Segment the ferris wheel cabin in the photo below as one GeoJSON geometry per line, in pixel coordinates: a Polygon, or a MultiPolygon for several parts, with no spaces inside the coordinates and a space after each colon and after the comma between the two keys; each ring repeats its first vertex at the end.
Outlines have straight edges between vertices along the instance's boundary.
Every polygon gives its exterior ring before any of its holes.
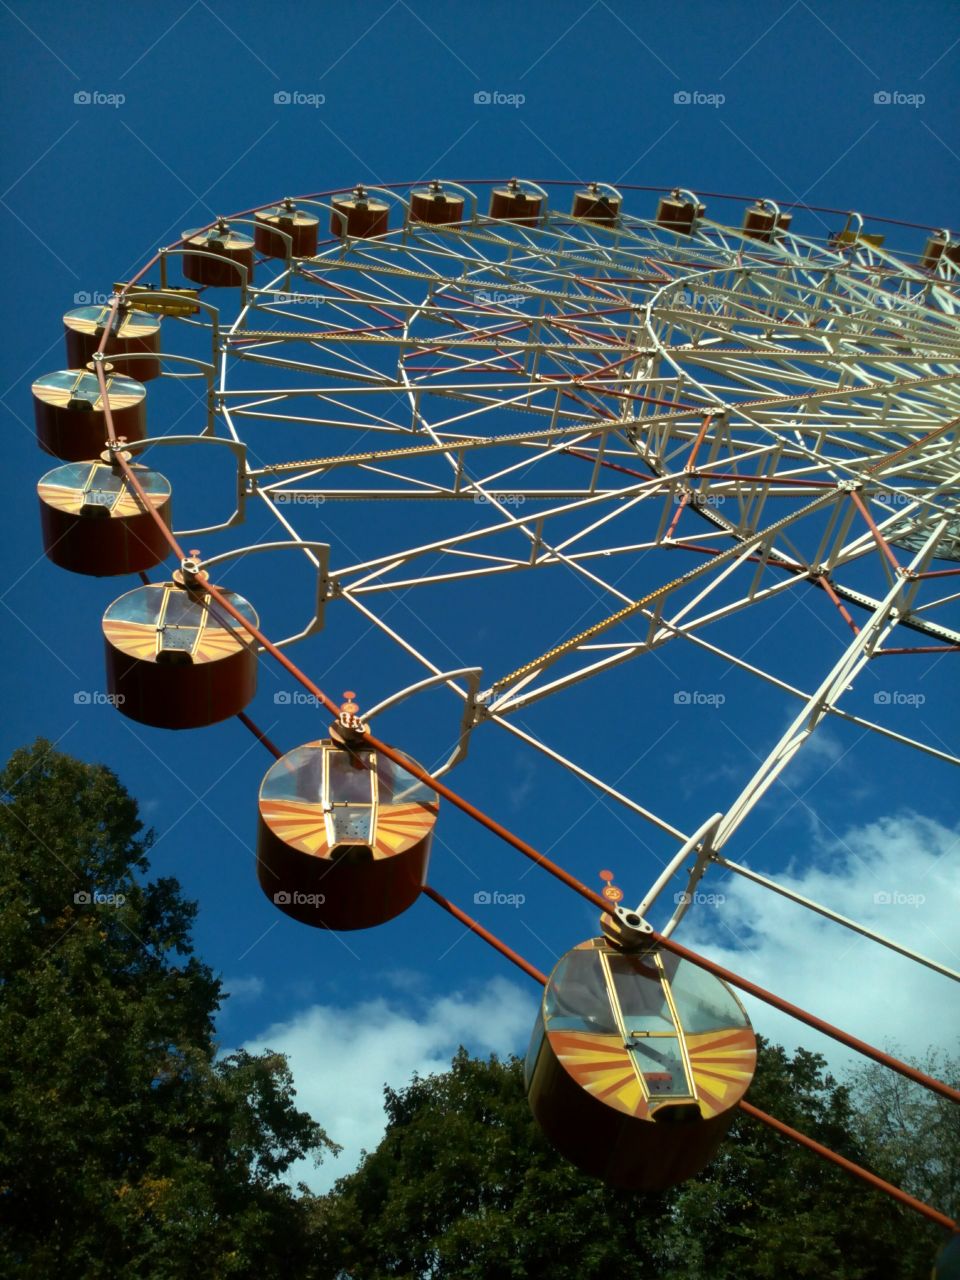
{"type": "Polygon", "coordinates": [[[504,187],[495,188],[491,193],[489,212],[489,218],[512,222],[520,225],[535,226],[540,223],[544,205],[544,196],[538,192],[528,191],[521,187],[518,180],[514,178],[504,187]]]}
{"type": "Polygon", "coordinates": [[[705,213],[705,206],[697,201],[684,198],[685,193],[675,189],[670,196],[661,198],[658,205],[655,222],[662,227],[687,236],[692,233],[696,223],[705,213]]]}
{"type": "Polygon", "coordinates": [[[258,879],[265,894],[284,914],[313,927],[337,930],[366,928],[386,922],[403,912],[416,900],[425,881],[439,802],[435,792],[381,753],[359,746],[345,747],[329,738],[302,745],[280,758],[265,775],[259,796],[258,879]]]}
{"type": "Polygon", "coordinates": [[[68,366],[83,369],[96,352],[105,328],[110,327],[104,354],[111,357],[123,356],[117,367],[124,375],[144,383],[160,375],[160,321],[151,314],[122,307],[118,308],[114,324],[110,325],[112,308],[108,305],[82,306],[66,312],[63,318],[68,366]]]}
{"type": "Polygon", "coordinates": [[[734,1116],[734,1109],[750,1084],[756,1065],[756,1041],[745,1011],[729,987],[706,971],[665,951],[626,952],[613,946],[605,937],[584,942],[561,958],[547,983],[525,1063],[526,1093],[535,1118],[551,1143],[580,1169],[614,1186],[643,1191],[663,1190],[696,1174],[710,1161],[734,1116]]]}
{"type": "Polygon", "coordinates": [[[288,255],[298,258],[314,256],[317,252],[319,220],[316,216],[303,209],[299,209],[292,200],[286,199],[281,204],[256,211],[255,216],[254,246],[257,252],[267,258],[286,259],[288,255]],[[285,239],[278,232],[284,233],[292,238],[289,250],[285,239]]]}
{"type": "Polygon", "coordinates": [[[410,211],[412,220],[435,225],[446,225],[463,221],[465,199],[463,195],[445,192],[441,183],[433,180],[428,188],[411,191],[410,199],[410,211]]]}
{"type": "Polygon", "coordinates": [[[214,227],[204,230],[187,230],[182,237],[186,250],[182,259],[182,270],[185,278],[206,287],[239,287],[253,282],[254,266],[254,240],[231,226],[225,220],[219,220],[214,227]]]}
{"type": "MultiPolygon", "coordinates": [[[[66,461],[80,461],[98,457],[105,445],[108,436],[103,400],[98,379],[91,369],[72,368],[44,375],[32,384],[32,393],[38,445],[46,452],[66,461]]],[[[132,442],[145,437],[145,387],[141,382],[113,371],[113,365],[105,364],[106,396],[116,434],[132,442]]]]}
{"type": "Polygon", "coordinates": [[[927,270],[935,270],[944,258],[956,267],[960,267],[960,242],[951,241],[949,233],[942,231],[927,239],[921,257],[920,265],[927,270]]]}
{"type": "Polygon", "coordinates": [[[389,205],[384,201],[372,197],[363,185],[358,184],[350,196],[339,196],[332,199],[331,234],[340,237],[345,235],[351,238],[370,238],[387,234],[389,221],[389,205]]]}
{"type": "MultiPolygon", "coordinates": [[[[44,553],[57,566],[77,573],[104,576],[146,571],[162,562],[170,551],[162,531],[118,467],[102,460],[66,463],[44,474],[38,485],[44,553]]],[[[149,504],[170,528],[171,486],[164,476],[143,466],[132,465],[149,504]]]]}
{"type": "MultiPolygon", "coordinates": [[[[211,725],[241,712],[256,692],[257,648],[248,633],[205,591],[199,578],[193,586],[176,581],[139,587],[118,598],[107,609],[102,622],[106,651],[107,688],[121,711],[134,720],[160,728],[185,729],[211,725]]],[[[251,604],[235,593],[224,590],[223,595],[255,627],[259,623],[251,604]]]]}
{"type": "Polygon", "coordinates": [[[597,183],[591,183],[587,189],[575,192],[571,213],[573,217],[601,224],[615,224],[619,216],[622,202],[620,197],[600,190],[597,183]]]}
{"type": "Polygon", "coordinates": [[[759,200],[745,210],[742,231],[743,235],[769,244],[777,234],[782,234],[789,229],[793,215],[770,207],[766,202],[759,200]]]}

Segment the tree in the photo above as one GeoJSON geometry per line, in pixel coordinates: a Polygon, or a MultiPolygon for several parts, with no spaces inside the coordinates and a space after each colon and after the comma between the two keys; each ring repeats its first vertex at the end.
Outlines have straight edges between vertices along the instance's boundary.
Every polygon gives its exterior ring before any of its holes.
{"type": "Polygon", "coordinates": [[[219,981],[192,953],[190,931],[196,910],[171,878],[143,882],[151,836],[143,833],[136,805],[110,770],[71,759],[42,740],[14,753],[0,776],[0,990],[0,1270],[30,1277],[240,1277],[309,1272],[309,1196],[297,1196],[279,1180],[295,1159],[336,1149],[318,1124],[295,1107],[290,1073],[282,1056],[239,1053],[218,1061],[212,1021],[221,999],[219,981]]]}
{"type": "MultiPolygon", "coordinates": [[[[447,1073],[413,1081],[404,1091],[386,1090],[387,1131],[378,1148],[313,1207],[323,1260],[319,1274],[330,1280],[383,1280],[387,1277],[482,1280],[549,1275],[552,1280],[585,1280],[615,1274],[675,1280],[736,1280],[761,1276],[786,1280],[913,1280],[928,1273],[940,1236],[922,1220],[745,1116],[736,1119],[719,1157],[700,1177],[665,1194],[645,1196],[612,1190],[570,1167],[543,1139],[525,1102],[520,1061],[473,1061],[461,1049],[447,1073]]],[[[750,1098],[759,1106],[861,1163],[869,1158],[849,1092],[825,1073],[823,1058],[800,1049],[791,1059],[781,1048],[761,1045],[759,1070],[750,1098]]]]}
{"type": "MultiPolygon", "coordinates": [[[[190,933],[196,910],[172,879],[146,880],[148,847],[134,803],[109,770],[71,759],[41,741],[14,754],[0,779],[0,1271],[30,1278],[179,1280],[182,1276],[315,1280],[510,1280],[522,1277],[587,1280],[615,1274],[673,1280],[913,1280],[927,1274],[941,1234],[913,1215],[746,1117],[737,1118],[717,1159],[700,1177],[661,1195],[640,1196],[607,1188],[569,1165],[546,1143],[525,1104],[520,1061],[474,1061],[461,1049],[448,1071],[386,1092],[387,1130],[380,1145],[326,1197],[291,1190],[281,1180],[296,1159],[336,1149],[313,1119],[296,1109],[289,1069],[279,1054],[217,1056],[212,1019],[221,999],[218,981],[192,953],[190,933]]],[[[848,1086],[837,1085],[816,1054],[763,1045],[751,1097],[756,1105],[950,1212],[955,1207],[959,1143],[954,1113],[870,1067],[848,1086]]]]}
{"type": "Polygon", "coordinates": [[[648,1254],[655,1238],[655,1227],[666,1211],[666,1198],[655,1196],[644,1202],[581,1175],[547,1144],[533,1120],[524,1095],[519,1061],[473,1060],[461,1048],[446,1074],[415,1079],[405,1090],[385,1089],[387,1131],[377,1150],[365,1158],[359,1172],[339,1180],[335,1190],[316,1207],[329,1280],[343,1273],[356,1280],[391,1276],[501,1280],[540,1275],[556,1280],[587,1280],[648,1254]]]}
{"type": "MultiPolygon", "coordinates": [[[[717,1159],[696,1179],[677,1190],[671,1235],[665,1241],[674,1269],[664,1273],[672,1280],[738,1280],[742,1276],[798,1280],[912,1280],[926,1276],[943,1234],[919,1216],[747,1116],[737,1116],[717,1159]]],[[[761,1039],[757,1073],[748,1095],[751,1103],[856,1163],[887,1177],[880,1155],[864,1131],[850,1091],[826,1072],[823,1056],[799,1048],[793,1056],[761,1039]]]]}
{"type": "MultiPolygon", "coordinates": [[[[850,1085],[865,1138],[890,1180],[920,1199],[927,1201],[955,1220],[960,1218],[960,1109],[946,1099],[873,1062],[850,1074],[850,1085]]],[[[960,1089],[960,1059],[935,1051],[911,1063],[927,1074],[960,1089]]],[[[904,1057],[895,1045],[888,1052],[904,1057]]]]}

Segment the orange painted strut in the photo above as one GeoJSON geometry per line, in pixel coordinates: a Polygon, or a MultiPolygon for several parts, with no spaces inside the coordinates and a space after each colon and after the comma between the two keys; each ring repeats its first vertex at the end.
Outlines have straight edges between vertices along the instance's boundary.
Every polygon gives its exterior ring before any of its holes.
{"type": "Polygon", "coordinates": [[[900,573],[902,568],[893,553],[889,544],[880,531],[871,514],[858,493],[854,490],[850,495],[855,505],[866,522],[875,541],[882,554],[888,559],[895,573],[900,573]]]}
{"type": "Polygon", "coordinates": [[[885,648],[874,652],[873,658],[884,656],[914,654],[942,654],[952,652],[960,652],[960,646],[954,645],[935,645],[933,646],[899,647],[891,648],[885,648]]]}
{"type": "Polygon", "coordinates": [[[713,420],[714,414],[710,413],[705,416],[693,445],[687,462],[685,467],[685,471],[690,472],[694,472],[697,454],[713,420]]]}
{"type": "Polygon", "coordinates": [[[960,569],[947,569],[945,570],[940,570],[920,572],[915,574],[916,579],[929,579],[953,576],[960,574],[960,569]]]}
{"type": "Polygon", "coordinates": [[[911,1196],[899,1188],[835,1152],[813,1139],[741,1099],[738,1105],[744,1113],[803,1146],[886,1194],[906,1207],[911,1208],[939,1226],[955,1233],[960,1229],[957,1222],[923,1202],[911,1196]]]}
{"type": "Polygon", "coordinates": [[[428,885],[424,885],[422,891],[467,928],[492,946],[534,980],[545,986],[547,981],[547,977],[501,940],[428,885]]]}
{"type": "Polygon", "coordinates": [[[283,753],[272,741],[246,713],[242,711],[237,713],[237,717],[269,751],[273,754],[276,759],[280,759],[283,753]]]}
{"type": "Polygon", "coordinates": [[[855,635],[859,634],[860,629],[834,590],[826,574],[819,574],[816,581],[826,593],[838,610],[841,616],[851,629],[855,635]]]}

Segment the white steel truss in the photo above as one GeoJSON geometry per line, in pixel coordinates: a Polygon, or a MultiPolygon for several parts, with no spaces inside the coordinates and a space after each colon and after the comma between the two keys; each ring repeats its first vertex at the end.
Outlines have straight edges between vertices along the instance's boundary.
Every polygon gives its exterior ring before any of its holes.
{"type": "Polygon", "coordinates": [[[824,240],[787,232],[764,241],[704,216],[684,235],[628,211],[606,226],[559,210],[562,193],[545,183],[545,212],[536,227],[484,217],[472,192],[465,223],[431,227],[410,218],[407,187],[389,190],[395,229],[375,239],[332,238],[312,258],[275,262],[268,284],[245,282],[235,313],[210,320],[217,370],[213,435],[235,446],[240,505],[258,498],[319,575],[316,616],[292,642],[331,622],[330,605],[353,608],[422,667],[423,678],[384,697],[376,711],[429,688],[447,687],[462,704],[457,746],[444,769],[461,762],[479,725],[496,724],[684,844],[687,835],[515,723],[517,712],[618,666],[681,642],[782,690],[801,705],[794,723],[734,804],[695,845],[702,859],[744,871],[718,852],[823,717],[832,716],[953,765],[960,761],[944,744],[908,736],[837,705],[865,664],[893,648],[960,646],[956,591],[929,576],[936,565],[960,561],[960,324],[957,309],[958,268],[945,252],[931,270],[853,234],[824,240]],[[590,588],[597,608],[556,635],[540,634],[535,613],[519,622],[529,655],[512,672],[451,664],[387,623],[379,601],[412,591],[429,615],[431,593],[448,583],[483,583],[530,572],[547,581],[574,579],[590,588]],[[730,651],[710,635],[724,619],[811,593],[851,623],[850,645],[812,693],[798,687],[784,667],[730,651]],[[376,554],[353,557],[346,545],[322,549],[309,518],[317,506],[389,503],[443,506],[443,532],[434,538],[405,537],[399,519],[376,554]],[[617,586],[621,568],[649,564],[654,582],[638,597],[617,586]]]}

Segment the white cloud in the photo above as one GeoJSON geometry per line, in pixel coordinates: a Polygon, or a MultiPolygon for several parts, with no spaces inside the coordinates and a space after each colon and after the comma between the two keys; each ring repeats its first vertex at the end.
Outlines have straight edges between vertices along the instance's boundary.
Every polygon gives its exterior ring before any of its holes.
{"type": "MultiPolygon", "coordinates": [[[[726,895],[722,904],[692,906],[676,939],[875,1046],[897,1045],[902,1056],[922,1054],[931,1044],[955,1052],[960,1028],[960,984],[742,878],[713,869],[700,884],[700,892],[726,895]]],[[[768,878],[955,970],[960,969],[960,834],[915,813],[884,818],[845,833],[842,839],[811,845],[809,863],[768,878]]],[[[747,997],[743,999],[757,1030],[790,1048],[800,1045],[823,1052],[834,1069],[865,1060],[770,1006],[747,997]]]]}
{"type": "Polygon", "coordinates": [[[223,978],[222,983],[224,999],[229,998],[235,1001],[256,1000],[262,995],[265,986],[263,978],[257,976],[223,978]]]}
{"type": "MultiPolygon", "coordinates": [[[[310,1112],[345,1150],[316,1169],[304,1161],[290,1175],[321,1193],[356,1166],[361,1149],[374,1150],[384,1131],[383,1084],[402,1089],[414,1073],[443,1072],[460,1042],[474,1055],[524,1051],[532,1025],[538,992],[499,978],[469,993],[428,1000],[414,972],[401,969],[387,985],[397,993],[344,1008],[316,1003],[285,1022],[273,1024],[243,1046],[253,1053],[269,1048],[288,1055],[300,1107],[310,1112]]],[[[877,1047],[892,1046],[900,1056],[922,1055],[931,1044],[955,1052],[960,1022],[960,985],[748,881],[714,868],[699,885],[703,894],[724,894],[722,904],[692,906],[676,939],[877,1047]]],[[[909,814],[880,819],[829,843],[811,841],[807,862],[777,875],[778,882],[954,969],[960,969],[960,875],[960,835],[929,819],[909,814]]],[[[789,1049],[801,1046],[822,1052],[835,1072],[866,1060],[758,1000],[743,997],[756,1030],[789,1049]]],[[[663,919],[677,880],[651,914],[655,924],[663,919]]]]}
{"type": "Polygon", "coordinates": [[[505,1054],[524,1050],[535,1018],[537,992],[498,977],[472,993],[412,1001],[406,992],[403,1009],[382,997],[344,1008],[314,1004],[286,1022],[273,1024],[242,1047],[255,1054],[268,1048],[286,1054],[294,1077],[298,1106],[311,1114],[344,1149],[338,1159],[327,1157],[317,1169],[308,1161],[300,1162],[290,1173],[291,1181],[305,1181],[316,1193],[330,1189],[335,1179],[354,1170],[362,1149],[374,1150],[384,1133],[383,1085],[402,1089],[416,1071],[422,1075],[444,1071],[461,1042],[474,1055],[505,1054]]]}

